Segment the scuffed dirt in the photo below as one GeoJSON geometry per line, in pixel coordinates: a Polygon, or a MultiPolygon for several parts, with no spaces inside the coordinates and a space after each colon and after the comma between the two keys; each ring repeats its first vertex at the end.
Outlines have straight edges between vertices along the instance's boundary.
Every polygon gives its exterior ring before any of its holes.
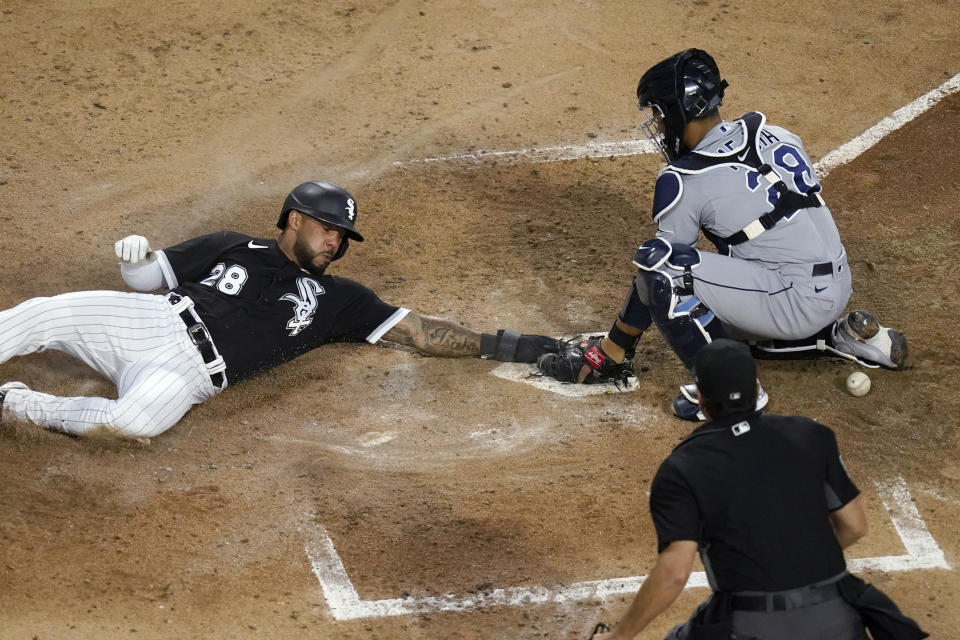
{"type": "MultiPolygon", "coordinates": [[[[730,81],[725,116],[756,109],[802,136],[815,160],[960,71],[957,0],[862,7],[808,2],[784,12],[758,2],[563,2],[262,2],[137,4],[128,0],[46,3],[11,0],[0,13],[0,307],[63,291],[122,287],[113,256],[113,242],[136,231],[159,247],[222,228],[269,236],[284,194],[302,180],[321,177],[348,186],[358,200],[364,243],[354,245],[333,271],[365,283],[390,302],[478,327],[564,335],[609,328],[630,278],[632,249],[653,232],[648,211],[659,158],[647,155],[531,164],[509,160],[409,163],[454,154],[629,140],[640,137],[633,91],[647,66],[687,45],[709,49],[730,81]]],[[[425,358],[403,349],[342,345],[326,346],[259,379],[233,386],[147,446],[107,439],[77,440],[24,425],[0,425],[0,603],[3,638],[427,638],[585,637],[596,620],[619,617],[627,597],[335,622],[305,552],[320,525],[328,532],[361,599],[480,594],[514,586],[545,587],[647,573],[656,551],[645,495],[658,463],[690,428],[670,415],[669,402],[686,373],[653,331],[637,356],[642,384],[636,392],[570,399],[490,375],[491,361],[425,358]]],[[[960,127],[960,98],[953,96],[825,179],[824,192],[842,231],[854,271],[854,305],[868,308],[910,337],[911,363],[906,372],[870,371],[874,391],[857,400],[842,390],[851,365],[833,360],[760,363],[773,412],[808,414],[836,428],[845,459],[867,500],[872,534],[850,551],[854,558],[904,553],[874,486],[902,476],[949,564],[958,564],[960,500],[955,341],[960,295],[951,257],[960,253],[956,132],[960,127]]],[[[936,637],[948,638],[959,625],[955,570],[869,574],[936,637]]],[[[0,364],[0,376],[52,393],[111,395],[111,386],[68,357],[46,352],[0,364]]],[[[685,592],[648,633],[658,638],[705,596],[702,589],[685,592]]]]}

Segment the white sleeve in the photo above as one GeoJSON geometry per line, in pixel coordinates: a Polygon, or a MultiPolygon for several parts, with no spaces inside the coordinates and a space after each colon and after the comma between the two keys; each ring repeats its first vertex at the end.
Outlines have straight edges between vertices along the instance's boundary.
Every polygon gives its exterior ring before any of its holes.
{"type": "Polygon", "coordinates": [[[168,289],[173,289],[179,286],[180,284],[171,264],[164,251],[162,250],[157,250],[154,253],[162,271],[165,287],[168,289]]]}
{"type": "Polygon", "coordinates": [[[154,291],[162,288],[172,289],[180,285],[162,249],[154,252],[152,258],[136,263],[120,262],[121,276],[126,284],[136,291],[154,291]]]}
{"type": "Polygon", "coordinates": [[[376,344],[382,337],[386,333],[402,320],[409,314],[410,310],[406,308],[400,307],[386,320],[372,332],[365,340],[371,344],[376,344]]]}
{"type": "Polygon", "coordinates": [[[132,263],[121,262],[121,276],[125,283],[133,289],[139,291],[153,291],[161,288],[163,284],[163,274],[159,264],[156,260],[132,263]]]}

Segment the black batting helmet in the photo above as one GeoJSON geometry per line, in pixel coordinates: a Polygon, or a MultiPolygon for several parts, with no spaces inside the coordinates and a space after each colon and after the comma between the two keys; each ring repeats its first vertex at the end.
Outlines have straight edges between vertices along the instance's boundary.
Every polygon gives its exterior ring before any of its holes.
{"type": "Polygon", "coordinates": [[[668,58],[651,67],[641,78],[637,88],[638,106],[643,110],[648,108],[653,111],[650,118],[642,124],[646,132],[660,147],[666,159],[670,162],[689,150],[683,141],[683,132],[689,121],[703,118],[715,112],[720,105],[728,83],[720,78],[719,71],[714,59],[705,51],[697,49],[687,49],[668,58]]]}
{"type": "Polygon", "coordinates": [[[349,238],[362,243],[363,237],[354,226],[357,215],[356,203],[351,194],[344,189],[330,182],[316,180],[300,184],[291,191],[285,200],[276,226],[282,230],[286,227],[290,211],[294,210],[318,220],[343,228],[346,234],[333,260],[341,258],[347,250],[349,238]]]}

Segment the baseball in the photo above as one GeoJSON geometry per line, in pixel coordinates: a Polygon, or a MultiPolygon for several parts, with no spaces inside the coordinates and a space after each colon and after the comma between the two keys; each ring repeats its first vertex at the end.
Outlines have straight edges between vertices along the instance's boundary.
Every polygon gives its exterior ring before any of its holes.
{"type": "Polygon", "coordinates": [[[846,382],[846,389],[851,395],[857,397],[866,395],[871,390],[871,380],[866,374],[860,371],[855,371],[848,376],[846,382]]]}

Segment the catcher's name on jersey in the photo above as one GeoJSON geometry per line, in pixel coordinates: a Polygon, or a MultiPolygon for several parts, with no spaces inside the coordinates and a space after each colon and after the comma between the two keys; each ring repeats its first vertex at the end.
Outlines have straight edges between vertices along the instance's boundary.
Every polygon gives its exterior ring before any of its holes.
{"type": "Polygon", "coordinates": [[[767,123],[762,113],[752,112],[732,122],[724,121],[714,127],[694,149],[663,169],[656,182],[652,214],[658,225],[658,236],[671,241],[694,246],[701,231],[717,248],[720,253],[774,265],[790,263],[818,263],[838,260],[845,252],[830,210],[826,205],[788,213],[776,226],[748,242],[734,246],[727,245],[723,239],[730,237],[764,214],[773,210],[779,197],[776,190],[761,174],[758,168],[749,164],[751,155],[748,122],[755,130],[756,160],[769,166],[791,192],[805,194],[821,192],[821,186],[800,138],[784,128],[767,123]]]}
{"type": "Polygon", "coordinates": [[[195,238],[157,252],[167,286],[174,292],[192,298],[197,313],[206,325],[227,366],[228,377],[234,382],[256,375],[331,341],[376,341],[405,316],[408,310],[388,304],[366,287],[349,279],[326,275],[312,275],[288,259],[274,241],[228,231],[223,231],[195,238]]]}

